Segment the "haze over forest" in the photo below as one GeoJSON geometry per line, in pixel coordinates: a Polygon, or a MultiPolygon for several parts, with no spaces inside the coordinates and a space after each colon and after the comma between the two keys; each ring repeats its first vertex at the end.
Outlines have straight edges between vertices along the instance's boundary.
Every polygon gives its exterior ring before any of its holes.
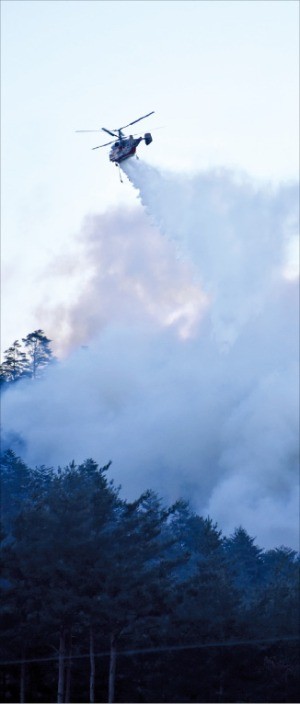
{"type": "Polygon", "coordinates": [[[47,299],[37,302],[37,312],[60,360],[35,386],[25,379],[3,396],[3,427],[9,437],[13,431],[21,439],[23,459],[30,464],[66,464],[73,458],[80,463],[89,455],[101,463],[113,460],[114,475],[128,499],[151,487],[167,500],[186,499],[203,515],[211,515],[227,535],[241,523],[266,548],[282,544],[298,548],[298,283],[290,254],[297,238],[298,187],[290,183],[276,188],[254,183],[243,174],[219,169],[187,176],[163,172],[142,162],[130,160],[123,168],[139,194],[140,203],[134,209],[112,208],[102,215],[87,215],[76,241],[76,255],[67,250],[56,258],[45,277],[55,274],[60,295],[67,277],[74,285],[73,302],[57,298],[52,287],[47,299]]]}
{"type": "Polygon", "coordinates": [[[299,682],[298,643],[299,574],[298,535],[298,286],[291,256],[297,230],[297,188],[291,184],[274,189],[254,184],[243,175],[225,171],[202,172],[190,178],[162,172],[139,161],[130,161],[123,169],[140,195],[135,209],[118,208],[86,217],[73,251],[57,257],[45,275],[51,282],[55,270],[58,291],[37,303],[37,314],[46,324],[8,347],[2,367],[3,456],[1,469],[4,578],[0,585],[4,599],[0,669],[3,701],[114,702],[298,701],[299,682]],[[71,300],[58,295],[69,276],[75,292],[71,300]]]}

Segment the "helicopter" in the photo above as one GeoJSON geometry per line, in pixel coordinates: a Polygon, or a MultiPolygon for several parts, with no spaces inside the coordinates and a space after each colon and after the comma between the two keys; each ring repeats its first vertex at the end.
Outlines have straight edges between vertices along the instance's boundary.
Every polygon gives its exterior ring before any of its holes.
{"type": "MultiPolygon", "coordinates": [[[[123,130],[135,124],[141,120],[146,118],[153,114],[156,111],[153,111],[135,120],[120,128],[112,130],[103,127],[100,129],[115,138],[108,142],[92,148],[93,150],[107,146],[112,145],[109,154],[109,159],[118,166],[123,161],[135,155],[137,146],[144,140],[146,145],[148,145],[153,141],[151,133],[147,132],[142,136],[129,135],[129,136],[124,135],[123,130]]],[[[78,130],[75,132],[98,132],[101,130],[78,130]]]]}

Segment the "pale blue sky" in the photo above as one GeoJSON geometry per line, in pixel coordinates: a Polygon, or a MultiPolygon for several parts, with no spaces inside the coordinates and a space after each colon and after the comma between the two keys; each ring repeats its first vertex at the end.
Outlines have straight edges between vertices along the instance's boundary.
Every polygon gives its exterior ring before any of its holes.
{"type": "Polygon", "coordinates": [[[156,114],[140,125],[142,132],[158,127],[164,128],[153,132],[154,141],[148,149],[141,145],[141,157],[160,168],[192,171],[218,164],[237,167],[260,179],[279,181],[298,177],[299,89],[299,4],[293,0],[175,1],[171,0],[129,1],[2,0],[2,248],[3,280],[2,349],[34,327],[33,309],[38,300],[43,270],[60,247],[73,247],[73,238],[87,213],[104,211],[108,206],[121,204],[136,205],[136,194],[128,183],[120,184],[116,169],[109,163],[107,149],[91,152],[91,147],[102,142],[101,135],[77,135],[75,129],[105,127],[114,128],[155,109],[156,114]]]}

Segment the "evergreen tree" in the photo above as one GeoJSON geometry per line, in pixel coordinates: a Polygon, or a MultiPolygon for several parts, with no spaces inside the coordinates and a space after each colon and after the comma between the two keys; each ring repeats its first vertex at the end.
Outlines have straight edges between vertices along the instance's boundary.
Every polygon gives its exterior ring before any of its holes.
{"type": "Polygon", "coordinates": [[[20,458],[11,450],[7,450],[1,457],[0,463],[1,503],[1,520],[6,531],[10,532],[12,522],[24,507],[24,503],[28,497],[33,476],[32,472],[20,458]]]}
{"type": "Polygon", "coordinates": [[[4,353],[4,360],[0,368],[0,377],[2,382],[14,382],[23,377],[28,375],[29,371],[29,361],[25,352],[22,351],[21,345],[17,339],[4,353]]]}
{"type": "Polygon", "coordinates": [[[176,536],[178,549],[188,555],[189,559],[177,571],[178,580],[177,589],[177,604],[173,621],[177,628],[172,635],[173,640],[178,641],[178,633],[182,641],[191,643],[195,641],[203,643],[208,639],[221,641],[226,636],[232,636],[236,631],[238,594],[226,564],[221,533],[210,518],[205,519],[194,514],[186,503],[180,501],[172,522],[172,530],[176,536]]]}
{"type": "Polygon", "coordinates": [[[295,551],[288,548],[282,547],[269,550],[263,554],[264,576],[264,587],[258,607],[264,632],[270,637],[275,636],[281,637],[299,634],[300,613],[299,590],[299,557],[295,551]]]}
{"type": "Polygon", "coordinates": [[[250,606],[252,601],[256,601],[259,590],[262,586],[263,572],[262,550],[255,544],[255,539],[250,536],[244,528],[240,527],[234,530],[233,536],[224,539],[224,548],[227,560],[228,567],[233,578],[234,584],[239,590],[243,600],[244,608],[250,606]]]}
{"type": "Polygon", "coordinates": [[[108,702],[114,702],[117,649],[120,644],[128,642],[128,638],[136,642],[145,641],[146,634],[159,632],[160,621],[165,618],[168,611],[168,602],[172,581],[172,572],[176,563],[168,554],[170,543],[170,536],[163,531],[172,509],[164,508],[155,492],[147,491],[131,504],[125,502],[119,507],[113,524],[107,534],[109,548],[107,565],[102,580],[102,595],[98,603],[99,608],[98,619],[107,626],[108,631],[110,655],[108,695],[108,702]]]}
{"type": "Polygon", "coordinates": [[[34,378],[40,377],[44,368],[49,364],[54,361],[53,355],[50,346],[51,340],[47,338],[43,330],[39,329],[27,335],[27,337],[22,339],[22,340],[27,351],[29,375],[34,378]]]}
{"type": "Polygon", "coordinates": [[[195,514],[191,509],[188,503],[181,500],[176,503],[173,517],[170,528],[175,541],[173,550],[183,558],[178,566],[177,575],[179,580],[190,576],[196,572],[201,562],[210,555],[215,553],[220,553],[222,546],[222,541],[221,532],[209,517],[205,519],[195,514]]]}
{"type": "MultiPolygon", "coordinates": [[[[95,569],[105,538],[101,533],[111,513],[118,494],[105,477],[106,467],[101,469],[90,459],[78,467],[73,463],[57,473],[41,468],[35,472],[30,487],[30,496],[14,521],[11,542],[3,548],[7,580],[6,603],[15,604],[9,608],[15,616],[14,627],[19,641],[26,642],[25,633],[28,638],[27,623],[31,624],[32,634],[38,643],[39,627],[51,634],[51,639],[57,634],[59,656],[58,685],[58,703],[65,700],[66,651],[72,630],[86,627],[89,623],[90,598],[102,589],[97,582],[95,569]]],[[[108,557],[105,548],[106,562],[108,557]]]]}
{"type": "MultiPolygon", "coordinates": [[[[4,529],[1,545],[1,560],[3,567],[3,577],[0,582],[1,596],[1,609],[0,614],[2,638],[2,656],[10,659],[14,657],[21,660],[19,694],[20,702],[25,701],[25,691],[26,673],[25,660],[33,644],[35,654],[43,643],[44,632],[41,627],[40,619],[36,617],[35,608],[35,593],[28,588],[24,566],[26,562],[20,536],[27,545],[28,552],[35,547],[31,540],[32,534],[22,535],[22,526],[27,531],[27,522],[22,520],[22,516],[34,513],[37,503],[32,492],[33,486],[37,484],[37,479],[31,469],[9,449],[1,458],[1,518],[4,529]]],[[[39,489],[36,494],[40,496],[39,489]]]]}

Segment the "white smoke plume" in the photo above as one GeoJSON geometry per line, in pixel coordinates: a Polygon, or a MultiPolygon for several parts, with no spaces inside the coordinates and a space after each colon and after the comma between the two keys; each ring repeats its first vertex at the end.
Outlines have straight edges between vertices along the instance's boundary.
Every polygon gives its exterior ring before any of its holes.
{"type": "Polygon", "coordinates": [[[298,547],[298,288],[296,278],[287,277],[286,250],[297,233],[297,187],[292,185],[271,189],[225,171],[212,172],[186,177],[163,173],[133,159],[123,167],[137,191],[142,204],[130,211],[122,209],[86,218],[79,239],[83,254],[77,264],[69,257],[61,262],[61,276],[67,268],[75,277],[82,273],[82,283],[72,304],[62,300],[59,307],[43,302],[44,328],[61,339],[61,349],[72,351],[38,383],[21,382],[3,396],[3,425],[8,437],[14,431],[25,441],[21,456],[31,464],[64,464],[74,458],[78,462],[90,455],[101,464],[113,459],[112,473],[124,496],[132,498],[147,487],[155,489],[168,501],[181,497],[189,499],[194,509],[215,519],[226,535],[241,523],[263,548],[282,544],[298,547]]]}
{"type": "Polygon", "coordinates": [[[185,176],[171,176],[142,163],[137,167],[133,160],[124,162],[123,169],[139,192],[141,201],[153,222],[169,237],[178,242],[179,250],[191,258],[206,292],[213,298],[213,307],[211,312],[215,333],[225,344],[231,344],[236,338],[242,325],[258,312],[266,298],[269,289],[281,273],[287,245],[298,233],[298,185],[283,187],[276,192],[270,187],[259,187],[242,174],[226,172],[221,170],[201,173],[189,178],[185,176]]]}

